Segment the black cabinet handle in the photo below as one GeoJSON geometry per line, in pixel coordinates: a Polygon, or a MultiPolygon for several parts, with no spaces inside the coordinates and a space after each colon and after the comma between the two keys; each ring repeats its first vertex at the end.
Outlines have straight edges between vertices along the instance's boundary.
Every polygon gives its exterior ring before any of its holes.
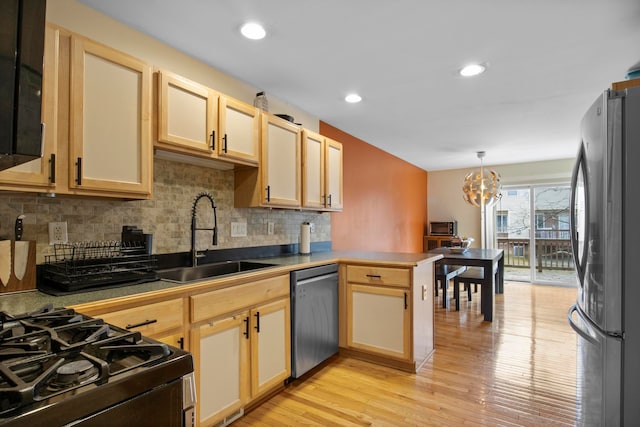
{"type": "Polygon", "coordinates": [[[50,183],[55,183],[56,181],[56,157],[55,153],[51,153],[49,162],[50,166],[50,175],[49,179],[50,183]]]}
{"type": "Polygon", "coordinates": [[[330,208],[332,205],[332,196],[330,193],[328,196],[328,207],[330,208]]]}
{"type": "Polygon", "coordinates": [[[323,195],[321,196],[322,200],[321,204],[326,207],[327,206],[326,201],[327,198],[326,195],[323,195]]]}
{"type": "Polygon", "coordinates": [[[211,146],[210,144],[211,150],[215,151],[215,130],[212,130],[210,137],[211,139],[211,146]]]}
{"type": "Polygon", "coordinates": [[[266,188],[267,195],[266,200],[268,202],[270,202],[270,186],[269,184],[266,188]]]}
{"type": "Polygon", "coordinates": [[[243,335],[247,338],[245,339],[249,339],[249,317],[246,317],[244,320],[245,326],[245,330],[243,333],[243,335]]]}
{"type": "Polygon", "coordinates": [[[150,320],[146,320],[140,323],[134,324],[129,324],[124,328],[127,329],[132,329],[147,325],[152,324],[157,322],[157,319],[154,319],[150,320]]]}
{"type": "Polygon", "coordinates": [[[78,156],[76,165],[77,169],[77,175],[76,182],[78,185],[82,185],[82,158],[78,156]]]}
{"type": "Polygon", "coordinates": [[[258,333],[260,332],[260,312],[256,312],[256,314],[254,315],[256,318],[256,324],[255,328],[258,333]]]}
{"type": "Polygon", "coordinates": [[[184,350],[184,337],[180,337],[177,342],[178,342],[179,348],[183,350],[184,350]]]}
{"type": "Polygon", "coordinates": [[[404,308],[405,310],[408,309],[408,295],[405,291],[404,296],[404,308]]]}
{"type": "Polygon", "coordinates": [[[381,279],[381,275],[374,275],[368,274],[365,276],[371,279],[381,279]]]}
{"type": "Polygon", "coordinates": [[[223,141],[223,146],[222,148],[224,153],[227,153],[227,135],[226,133],[222,139],[223,141]]]}

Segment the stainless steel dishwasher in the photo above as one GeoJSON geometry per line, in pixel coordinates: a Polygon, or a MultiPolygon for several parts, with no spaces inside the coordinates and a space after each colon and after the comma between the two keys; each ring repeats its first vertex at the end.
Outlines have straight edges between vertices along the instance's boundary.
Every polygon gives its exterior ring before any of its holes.
{"type": "Polygon", "coordinates": [[[291,340],[291,352],[292,378],[298,378],[331,356],[338,352],[338,268],[336,264],[322,266],[293,271],[290,276],[291,288],[291,319],[292,323],[291,340]]]}

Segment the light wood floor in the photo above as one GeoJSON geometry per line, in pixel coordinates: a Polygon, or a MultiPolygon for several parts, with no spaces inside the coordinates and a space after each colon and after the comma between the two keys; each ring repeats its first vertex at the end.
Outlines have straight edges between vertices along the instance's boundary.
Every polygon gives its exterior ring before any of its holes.
{"type": "Polygon", "coordinates": [[[455,426],[470,425],[541,426],[574,425],[576,406],[576,336],[568,325],[566,314],[575,297],[575,289],[514,283],[505,283],[505,293],[496,297],[496,315],[493,323],[483,322],[479,307],[479,293],[470,304],[463,298],[460,312],[442,309],[440,299],[436,297],[436,352],[430,361],[415,375],[340,356],[305,381],[292,383],[282,392],[236,422],[232,426],[455,426]]]}

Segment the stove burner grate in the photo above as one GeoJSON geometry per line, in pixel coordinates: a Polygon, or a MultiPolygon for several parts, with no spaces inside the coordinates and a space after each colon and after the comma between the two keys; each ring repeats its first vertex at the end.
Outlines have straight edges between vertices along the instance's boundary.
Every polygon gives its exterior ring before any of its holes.
{"type": "Polygon", "coordinates": [[[47,386],[50,391],[58,391],[66,389],[70,387],[79,385],[96,380],[99,376],[99,369],[92,363],[89,360],[81,359],[65,363],[58,367],[55,372],[56,372],[51,381],[47,386]]]}

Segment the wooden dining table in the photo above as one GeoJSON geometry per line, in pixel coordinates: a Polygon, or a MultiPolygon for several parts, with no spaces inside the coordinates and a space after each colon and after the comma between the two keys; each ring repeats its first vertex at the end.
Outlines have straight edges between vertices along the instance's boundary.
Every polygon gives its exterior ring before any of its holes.
{"type": "MultiPolygon", "coordinates": [[[[472,267],[479,267],[483,268],[485,278],[488,274],[492,279],[492,283],[490,287],[482,286],[481,293],[484,320],[492,322],[495,304],[495,295],[504,293],[504,251],[501,249],[487,249],[469,248],[465,251],[461,253],[445,246],[428,251],[429,254],[444,256],[436,262],[440,264],[461,265],[472,267]]],[[[447,298],[446,292],[443,292],[444,298],[447,298]]]]}

